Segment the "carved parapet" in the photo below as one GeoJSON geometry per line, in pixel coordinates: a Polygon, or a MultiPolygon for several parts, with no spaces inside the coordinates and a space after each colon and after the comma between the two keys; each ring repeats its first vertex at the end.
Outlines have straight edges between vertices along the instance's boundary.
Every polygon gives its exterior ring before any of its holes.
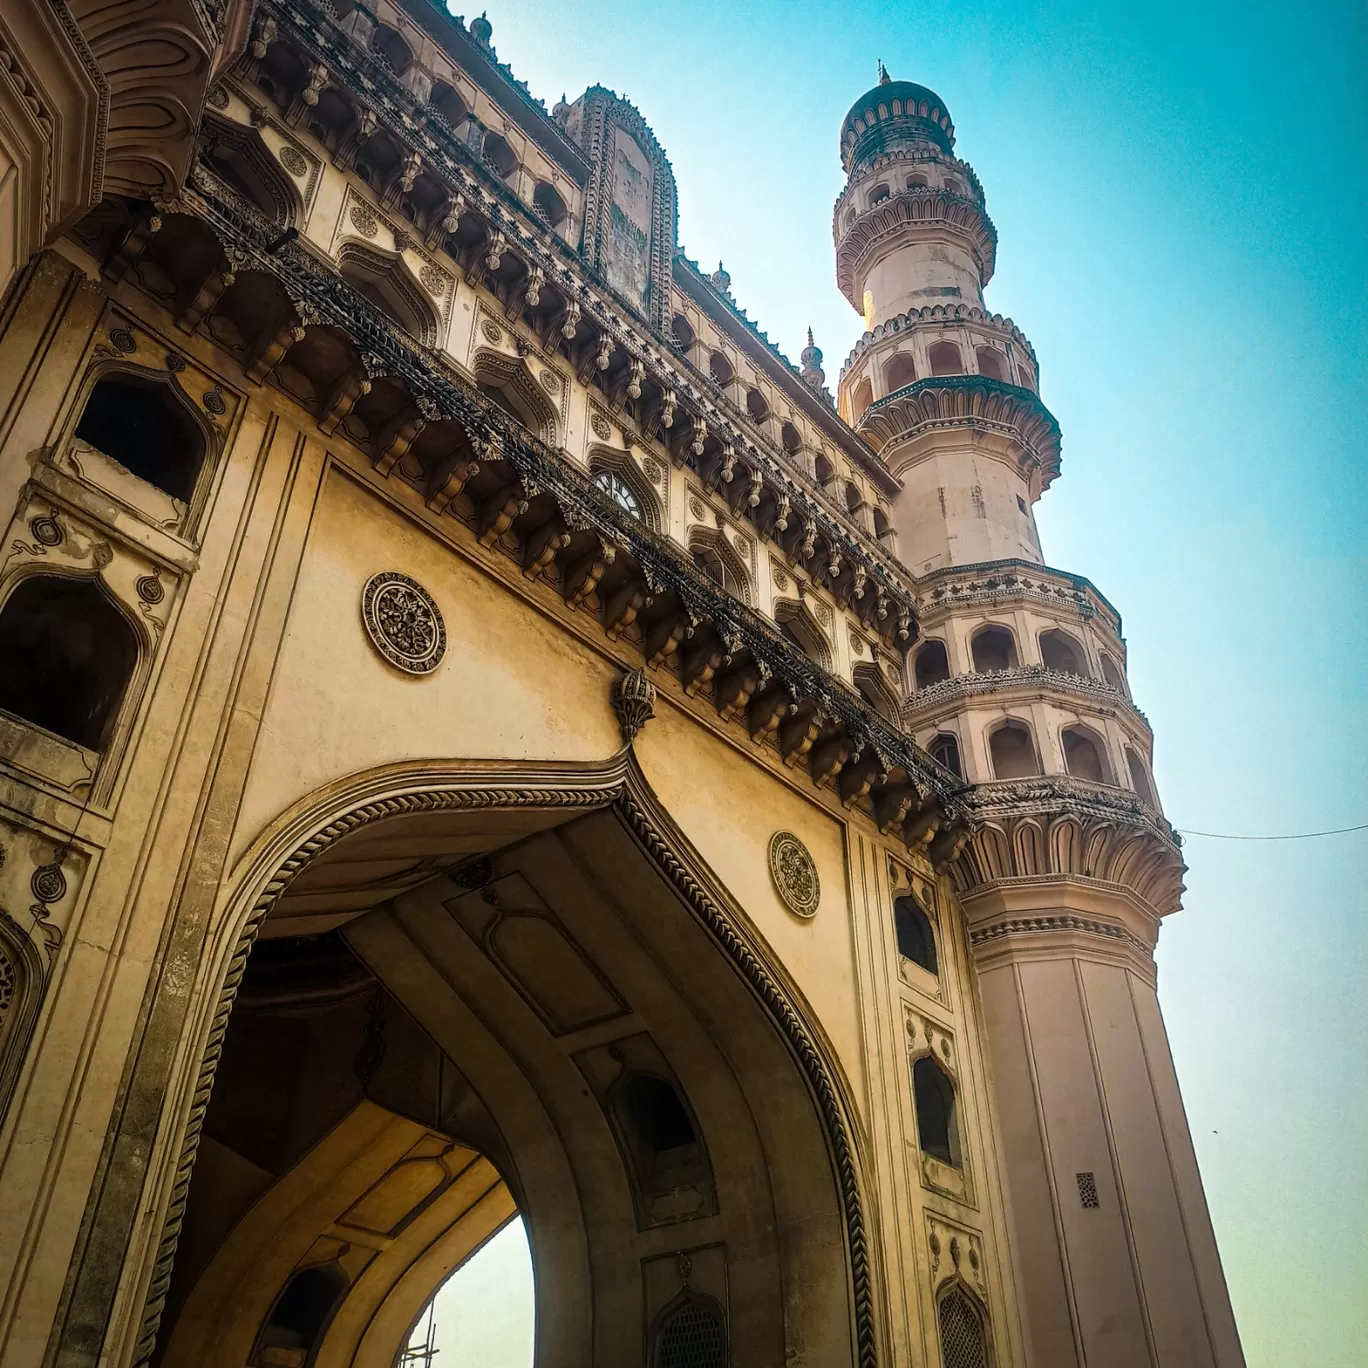
{"type": "Polygon", "coordinates": [[[971,823],[968,838],[950,869],[968,917],[972,944],[988,946],[1008,936],[1038,936],[1057,931],[1096,936],[1150,956],[1161,918],[1180,908],[1185,869],[1179,837],[1159,814],[1128,792],[1068,777],[1036,777],[977,785],[962,796],[971,823]]]}
{"type": "Polygon", "coordinates": [[[927,433],[959,428],[986,431],[1004,436],[1017,447],[1027,477],[1042,491],[1060,474],[1061,434],[1058,422],[1033,391],[979,374],[927,378],[903,387],[872,404],[862,416],[856,428],[887,460],[889,447],[906,445],[927,433]]]}
{"type": "Polygon", "coordinates": [[[943,715],[948,707],[971,698],[1012,692],[1034,696],[1063,694],[1073,698],[1126,710],[1149,729],[1147,719],[1124,693],[1103,681],[1038,665],[1026,665],[998,671],[958,675],[915,691],[906,701],[903,712],[909,730],[915,730],[927,717],[943,715]]]}

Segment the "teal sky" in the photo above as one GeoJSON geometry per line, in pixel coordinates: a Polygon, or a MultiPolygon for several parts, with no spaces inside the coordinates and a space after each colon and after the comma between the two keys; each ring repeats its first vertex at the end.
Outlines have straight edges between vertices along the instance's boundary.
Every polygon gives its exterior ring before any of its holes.
{"type": "MultiPolygon", "coordinates": [[[[1041,394],[1064,428],[1064,474],[1036,509],[1048,563],[1088,575],[1124,615],[1134,696],[1156,730],[1156,773],[1168,817],[1180,828],[1246,834],[1303,832],[1367,822],[1368,465],[1362,409],[1368,396],[1368,10],[1360,4],[1154,3],[1133,6],[972,1],[948,5],[709,3],[601,0],[592,7],[524,2],[490,7],[497,52],[546,104],[598,81],[635,102],[669,154],[678,180],[681,242],[709,270],[724,259],[737,300],[792,359],[813,325],[832,385],[861,325],[835,288],[830,213],[842,182],[836,139],[845,110],[875,82],[875,60],[938,91],[954,115],[958,152],[977,168],[1001,242],[988,304],[1022,326],[1041,359],[1041,394]]],[[[1159,950],[1161,998],[1250,1368],[1357,1368],[1368,1359],[1368,832],[1309,841],[1231,842],[1189,838],[1186,908],[1165,926],[1159,950]]]]}

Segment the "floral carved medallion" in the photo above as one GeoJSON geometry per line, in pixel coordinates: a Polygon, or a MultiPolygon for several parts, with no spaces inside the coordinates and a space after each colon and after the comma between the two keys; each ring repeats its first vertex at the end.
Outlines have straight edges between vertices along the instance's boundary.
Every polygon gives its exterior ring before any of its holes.
{"type": "Polygon", "coordinates": [[[820,901],[820,882],[815,862],[803,842],[793,833],[778,830],[771,839],[769,849],[770,872],[777,890],[786,906],[796,915],[806,918],[816,915],[820,901]]]}
{"type": "Polygon", "coordinates": [[[280,161],[291,174],[297,177],[304,176],[309,169],[307,160],[298,150],[291,146],[287,145],[281,148],[279,154],[280,161]]]}
{"type": "Polygon", "coordinates": [[[426,674],[435,669],[442,659],[446,648],[445,626],[436,603],[423,587],[407,576],[397,572],[381,572],[372,576],[364,586],[362,598],[362,619],[367,634],[373,646],[385,659],[398,668],[412,674],[426,674]]]}

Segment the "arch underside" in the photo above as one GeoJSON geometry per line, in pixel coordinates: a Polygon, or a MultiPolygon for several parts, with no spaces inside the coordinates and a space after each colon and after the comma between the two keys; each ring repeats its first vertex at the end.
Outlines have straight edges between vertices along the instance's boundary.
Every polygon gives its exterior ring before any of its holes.
{"type": "Polygon", "coordinates": [[[412,792],[360,806],[306,841],[257,907],[268,906],[226,1033],[155,1358],[162,1364],[301,1368],[314,1364],[389,1363],[439,1282],[517,1210],[526,1222],[536,1280],[536,1365],[644,1362],[651,1325],[685,1292],[722,1307],[731,1364],[780,1365],[801,1345],[813,1364],[872,1363],[874,1336],[860,1203],[843,1104],[818,1044],[728,903],[630,768],[616,788],[412,792]],[[697,1130],[702,1156],[643,1164],[613,1102],[629,1075],[662,1080],[677,1092],[697,1130]],[[321,1262],[341,1268],[348,1287],[309,1355],[270,1347],[262,1330],[290,1277],[321,1262]]]}

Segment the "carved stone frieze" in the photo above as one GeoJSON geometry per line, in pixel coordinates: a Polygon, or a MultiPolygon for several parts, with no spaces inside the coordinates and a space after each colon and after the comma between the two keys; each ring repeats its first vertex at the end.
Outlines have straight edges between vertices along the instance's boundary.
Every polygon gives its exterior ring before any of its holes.
{"type": "Polygon", "coordinates": [[[1051,669],[1042,665],[1027,665],[999,671],[958,675],[916,691],[905,701],[904,712],[909,722],[928,713],[942,713],[951,704],[970,698],[1013,691],[1036,693],[1062,694],[1126,711],[1148,726],[1147,719],[1126,695],[1104,681],[1051,669]]]}

